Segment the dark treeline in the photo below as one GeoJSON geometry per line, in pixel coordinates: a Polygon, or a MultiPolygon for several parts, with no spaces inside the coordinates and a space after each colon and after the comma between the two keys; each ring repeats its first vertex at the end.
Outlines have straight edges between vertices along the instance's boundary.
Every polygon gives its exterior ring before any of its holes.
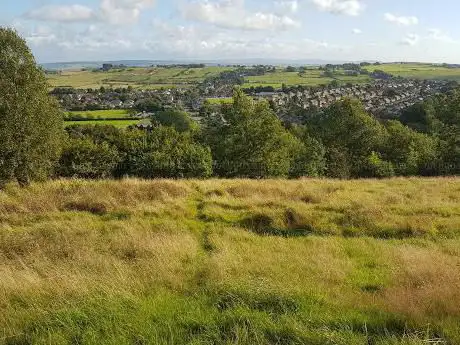
{"type": "Polygon", "coordinates": [[[347,99],[336,103],[322,112],[305,116],[302,125],[284,125],[273,112],[266,101],[255,101],[240,90],[236,90],[233,104],[222,104],[217,111],[209,105],[202,112],[205,118],[201,126],[196,125],[185,112],[176,110],[160,111],[153,117],[154,128],[148,131],[134,130],[122,130],[109,126],[74,126],[67,129],[66,144],[56,172],[57,176],[95,178],[133,176],[145,178],[162,177],[246,177],[253,178],[286,177],[294,178],[303,176],[318,177],[350,178],[451,175],[460,173],[460,92],[437,96],[404,112],[400,120],[380,121],[365,111],[359,102],[347,99]]]}
{"type": "Polygon", "coordinates": [[[380,120],[367,113],[358,101],[345,99],[319,112],[305,112],[301,109],[293,109],[302,124],[283,124],[266,101],[255,101],[238,88],[234,90],[233,103],[216,106],[205,103],[200,110],[202,120],[199,125],[185,112],[179,109],[158,107],[155,100],[145,104],[146,109],[154,110],[151,127],[146,130],[131,129],[124,130],[109,126],[73,126],[63,130],[63,115],[54,99],[48,94],[46,80],[25,43],[14,31],[0,28],[0,184],[14,180],[25,186],[32,180],[41,180],[52,177],[108,178],[132,177],[151,178],[204,178],[212,176],[229,178],[310,177],[359,178],[373,177],[454,175],[460,173],[460,89],[433,97],[404,111],[398,120],[380,120]]]}

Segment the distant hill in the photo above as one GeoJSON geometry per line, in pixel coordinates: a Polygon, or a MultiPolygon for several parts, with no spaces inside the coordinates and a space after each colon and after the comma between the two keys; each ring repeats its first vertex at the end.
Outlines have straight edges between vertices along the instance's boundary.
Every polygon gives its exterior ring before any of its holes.
{"type": "Polygon", "coordinates": [[[126,60],[104,61],[82,61],[70,62],[42,63],[41,66],[47,70],[72,70],[86,68],[100,68],[105,63],[117,65],[125,65],[129,67],[147,67],[153,65],[166,65],[179,64],[202,63],[206,64],[207,66],[228,65],[256,65],[260,64],[265,65],[291,65],[295,66],[306,65],[312,65],[337,64],[349,62],[350,61],[334,61],[330,60],[308,59],[289,60],[258,58],[250,58],[246,59],[234,59],[212,60],[187,59],[169,60],[126,60]]]}

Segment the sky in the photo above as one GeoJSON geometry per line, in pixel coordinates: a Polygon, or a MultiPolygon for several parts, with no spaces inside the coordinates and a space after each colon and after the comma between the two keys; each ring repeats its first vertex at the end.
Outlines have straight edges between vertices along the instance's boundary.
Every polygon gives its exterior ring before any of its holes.
{"type": "Polygon", "coordinates": [[[140,59],[153,60],[239,60],[260,58],[278,60],[379,61],[410,61],[460,63],[460,28],[458,16],[460,12],[460,1],[456,0],[0,0],[0,26],[13,27],[26,39],[39,62],[91,61],[140,59]]]}

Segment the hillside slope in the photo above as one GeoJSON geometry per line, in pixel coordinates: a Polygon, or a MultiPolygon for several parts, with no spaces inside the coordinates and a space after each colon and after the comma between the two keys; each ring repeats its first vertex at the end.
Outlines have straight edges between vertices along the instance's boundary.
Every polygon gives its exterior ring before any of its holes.
{"type": "Polygon", "coordinates": [[[10,185],[0,196],[0,344],[329,344],[425,344],[429,341],[447,344],[460,344],[460,178],[344,181],[318,180],[285,181],[279,180],[138,181],[57,181],[33,185],[25,190],[10,185]]]}

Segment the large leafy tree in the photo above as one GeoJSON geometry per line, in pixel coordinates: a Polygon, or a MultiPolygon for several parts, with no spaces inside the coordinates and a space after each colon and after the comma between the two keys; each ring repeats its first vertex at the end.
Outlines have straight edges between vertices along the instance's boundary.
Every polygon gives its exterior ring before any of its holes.
{"type": "Polygon", "coordinates": [[[324,112],[310,118],[307,122],[310,133],[324,144],[327,149],[328,165],[328,175],[332,177],[358,177],[368,174],[366,172],[370,155],[375,151],[379,151],[386,139],[387,134],[385,129],[376,119],[366,112],[362,105],[359,101],[346,99],[335,103],[325,110],[324,112]],[[340,172],[336,173],[334,169],[339,168],[338,162],[343,162],[340,164],[340,172]]]}
{"type": "Polygon", "coordinates": [[[127,132],[125,136],[124,144],[118,147],[119,151],[123,153],[124,158],[119,167],[117,174],[121,176],[135,176],[145,178],[155,178],[159,177],[168,178],[198,178],[209,177],[212,173],[212,157],[209,148],[194,142],[191,136],[187,133],[179,133],[174,128],[161,126],[155,128],[149,133],[144,133],[139,131],[127,132]]]}
{"type": "Polygon", "coordinates": [[[183,111],[176,109],[171,109],[155,113],[152,117],[152,121],[156,124],[163,125],[161,126],[171,127],[175,128],[178,132],[184,132],[192,130],[196,125],[196,124],[186,111],[183,111]]]}
{"type": "Polygon", "coordinates": [[[37,66],[34,58],[26,43],[14,30],[0,27],[0,183],[16,180],[22,185],[27,185],[31,180],[44,179],[50,175],[59,156],[63,127],[63,119],[57,104],[48,93],[48,86],[42,70],[37,66]]]}
{"type": "Polygon", "coordinates": [[[223,105],[222,113],[217,118],[209,119],[204,132],[207,142],[211,147],[216,165],[215,170],[218,175],[228,177],[240,177],[261,178],[273,176],[287,176],[291,168],[295,153],[301,144],[294,136],[287,131],[265,101],[257,102],[246,96],[240,89],[235,89],[232,105],[223,105]]]}
{"type": "Polygon", "coordinates": [[[401,175],[422,175],[435,173],[434,170],[438,164],[438,154],[439,144],[438,140],[434,137],[421,133],[415,131],[397,121],[389,121],[386,125],[388,132],[388,140],[382,151],[386,159],[394,164],[396,174],[401,175]]]}

